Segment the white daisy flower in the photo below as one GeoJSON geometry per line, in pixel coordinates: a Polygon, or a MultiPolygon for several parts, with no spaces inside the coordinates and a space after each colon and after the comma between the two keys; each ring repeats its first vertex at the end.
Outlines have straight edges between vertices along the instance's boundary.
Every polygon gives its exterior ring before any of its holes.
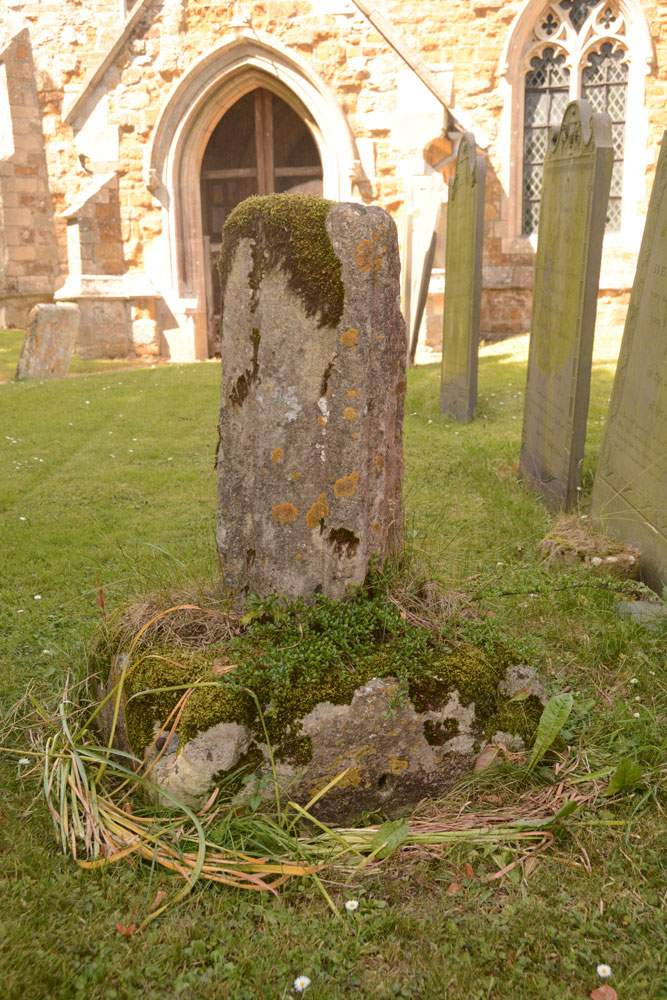
{"type": "Polygon", "coordinates": [[[346,901],[344,905],[346,910],[349,912],[355,912],[359,907],[359,901],[352,899],[346,901]]]}
{"type": "Polygon", "coordinates": [[[629,680],[629,684],[634,685],[638,684],[639,682],[637,678],[635,677],[634,677],[629,680]]]}
{"type": "Polygon", "coordinates": [[[41,600],[41,594],[36,594],[38,595],[34,595],[34,600],[41,600]]]}
{"type": "Polygon", "coordinates": [[[28,758],[23,757],[18,760],[18,765],[20,766],[25,765],[29,765],[31,762],[29,758],[28,758]]]}
{"type": "Polygon", "coordinates": [[[296,978],[294,982],[294,990],[299,993],[304,992],[311,984],[311,980],[307,976],[301,975],[296,978]]]}
{"type": "Polygon", "coordinates": [[[600,978],[606,979],[612,977],[612,971],[610,966],[606,964],[599,964],[597,967],[597,973],[600,978]]]}

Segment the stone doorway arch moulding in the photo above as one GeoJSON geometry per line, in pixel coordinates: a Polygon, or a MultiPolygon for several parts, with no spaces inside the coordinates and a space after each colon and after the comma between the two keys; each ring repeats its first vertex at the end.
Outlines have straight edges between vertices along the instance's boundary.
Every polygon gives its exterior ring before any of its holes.
{"type": "MultiPolygon", "coordinates": [[[[526,249],[534,245],[536,237],[521,236],[521,193],[523,125],[523,83],[527,45],[537,18],[550,7],[549,0],[525,0],[508,29],[498,68],[499,90],[503,106],[498,138],[498,150],[500,162],[499,176],[507,198],[502,246],[503,252],[526,249]]],[[[640,0],[614,0],[624,22],[625,32],[622,40],[629,54],[629,67],[626,122],[626,149],[634,152],[626,159],[623,184],[623,217],[621,233],[605,236],[605,245],[616,244],[638,250],[644,221],[638,212],[638,203],[642,200],[645,189],[645,173],[647,164],[648,114],[645,104],[645,79],[656,67],[655,49],[643,8],[640,0]]],[[[554,6],[558,6],[559,0],[552,0],[554,6]]]]}
{"type": "Polygon", "coordinates": [[[222,116],[242,96],[256,87],[266,87],[287,102],[310,128],[323,166],[323,196],[336,201],[352,200],[352,183],[362,180],[359,156],[351,129],[332,92],[308,65],[271,39],[250,31],[227,36],[213,49],[208,51],[175,85],[160,114],[144,163],[144,181],[163,208],[163,232],[146,251],[146,269],[164,298],[178,326],[164,332],[173,360],[193,360],[207,357],[205,258],[203,250],[200,184],[201,163],[210,136],[222,116]]]}

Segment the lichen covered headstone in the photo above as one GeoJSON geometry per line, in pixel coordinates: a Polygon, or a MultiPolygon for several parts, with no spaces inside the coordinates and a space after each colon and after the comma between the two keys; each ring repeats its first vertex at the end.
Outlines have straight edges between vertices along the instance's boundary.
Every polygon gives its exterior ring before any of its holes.
{"type": "Polygon", "coordinates": [[[594,114],[586,100],[569,103],[560,128],[552,131],[545,160],[540,212],[520,465],[522,476],[543,495],[549,507],[568,510],[577,498],[585,443],[595,320],[604,229],[613,160],[611,121],[606,113],[594,114]]]}
{"type": "Polygon", "coordinates": [[[641,577],[659,592],[667,583],[667,181],[667,136],[664,132],[635,278],[632,290],[604,436],[592,496],[592,512],[595,522],[607,531],[641,549],[641,577]]]}
{"type": "Polygon", "coordinates": [[[67,375],[79,328],[79,307],[71,303],[59,303],[57,304],[39,304],[31,310],[28,319],[25,338],[17,367],[16,378],[20,380],[35,378],[47,378],[67,375]]]}
{"type": "Polygon", "coordinates": [[[443,323],[443,348],[440,393],[440,412],[465,422],[474,416],[477,400],[477,380],[482,274],[482,254],[486,160],[481,156],[477,156],[474,135],[465,132],[461,140],[457,157],[455,177],[449,186],[447,221],[445,285],[443,323]]]}
{"type": "Polygon", "coordinates": [[[312,597],[319,592],[338,599],[350,585],[364,580],[371,557],[382,559],[398,550],[401,537],[402,423],[405,382],[405,329],[399,306],[399,258],[395,224],[382,209],[354,204],[332,204],[312,195],[276,195],[245,200],[226,221],[220,261],[223,296],[221,401],[219,430],[217,538],[225,584],[230,592],[312,597]]]}

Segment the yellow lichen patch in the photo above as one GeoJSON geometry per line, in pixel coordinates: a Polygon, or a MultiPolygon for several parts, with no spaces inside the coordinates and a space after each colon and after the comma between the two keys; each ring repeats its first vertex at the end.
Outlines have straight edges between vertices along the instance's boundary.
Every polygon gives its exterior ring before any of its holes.
{"type": "Polygon", "coordinates": [[[272,459],[273,463],[277,463],[282,459],[283,455],[283,449],[279,448],[272,450],[272,459]]]}
{"type": "Polygon", "coordinates": [[[273,507],[272,512],[274,519],[280,524],[286,524],[294,520],[298,516],[298,512],[295,506],[290,503],[283,503],[273,507]]]}
{"type": "Polygon", "coordinates": [[[385,466],[385,460],[382,455],[378,455],[376,459],[376,470],[380,475],[383,471],[385,466]]]}
{"type": "Polygon", "coordinates": [[[333,489],[336,496],[340,498],[350,497],[356,492],[356,485],[359,478],[359,471],[353,471],[350,475],[340,478],[335,481],[333,489]]]}
{"type": "Polygon", "coordinates": [[[408,768],[408,761],[399,759],[393,756],[389,756],[388,762],[391,773],[399,774],[404,771],[408,768]]]}
{"type": "Polygon", "coordinates": [[[372,529],[375,534],[379,534],[381,530],[381,523],[377,520],[375,521],[374,521],[372,525],[372,529]]]}
{"type": "MultiPolygon", "coordinates": [[[[356,788],[361,785],[361,776],[357,767],[350,767],[347,771],[336,783],[336,787],[340,789],[351,787],[356,788]]],[[[313,797],[323,790],[333,779],[337,777],[344,768],[342,763],[340,769],[329,775],[324,775],[310,790],[311,797],[313,797]]]]}
{"type": "Polygon", "coordinates": [[[309,528],[317,528],[322,520],[328,516],[329,510],[326,500],[325,494],[320,494],[317,500],[315,501],[306,515],[306,522],[309,528]]]}
{"type": "Polygon", "coordinates": [[[358,328],[353,327],[344,332],[341,336],[340,340],[342,345],[352,347],[357,346],[358,342],[358,335],[359,333],[358,328]]]}
{"type": "Polygon", "coordinates": [[[351,421],[356,418],[356,411],[351,407],[346,407],[343,411],[343,415],[347,420],[351,421]]]}
{"type": "Polygon", "coordinates": [[[327,419],[322,415],[317,416],[317,421],[320,426],[325,427],[327,424],[327,419]]]}
{"type": "Polygon", "coordinates": [[[347,391],[347,395],[350,399],[351,398],[355,397],[357,394],[357,390],[352,389],[347,391]]]}

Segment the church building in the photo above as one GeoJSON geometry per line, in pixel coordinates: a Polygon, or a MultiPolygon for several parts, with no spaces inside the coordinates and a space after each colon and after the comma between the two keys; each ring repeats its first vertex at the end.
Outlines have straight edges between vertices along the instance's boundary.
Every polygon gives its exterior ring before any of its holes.
{"type": "Polygon", "coordinates": [[[233,0],[2,0],[0,7],[0,327],[23,327],[31,306],[41,302],[74,302],[80,309],[79,354],[86,357],[141,357],[187,361],[215,356],[219,349],[219,290],[216,264],[224,221],[236,204],[253,193],[312,192],[330,199],[381,205],[396,221],[402,253],[404,313],[412,324],[427,250],[436,231],[436,250],[421,336],[420,358],[437,360],[441,339],[447,190],[462,133],[472,133],[486,164],[481,336],[496,339],[529,330],[542,172],[550,128],[559,123],[568,101],[582,97],[611,117],[614,158],[598,303],[598,328],[622,328],[660,143],[667,124],[667,4],[658,0],[233,0]]]}

